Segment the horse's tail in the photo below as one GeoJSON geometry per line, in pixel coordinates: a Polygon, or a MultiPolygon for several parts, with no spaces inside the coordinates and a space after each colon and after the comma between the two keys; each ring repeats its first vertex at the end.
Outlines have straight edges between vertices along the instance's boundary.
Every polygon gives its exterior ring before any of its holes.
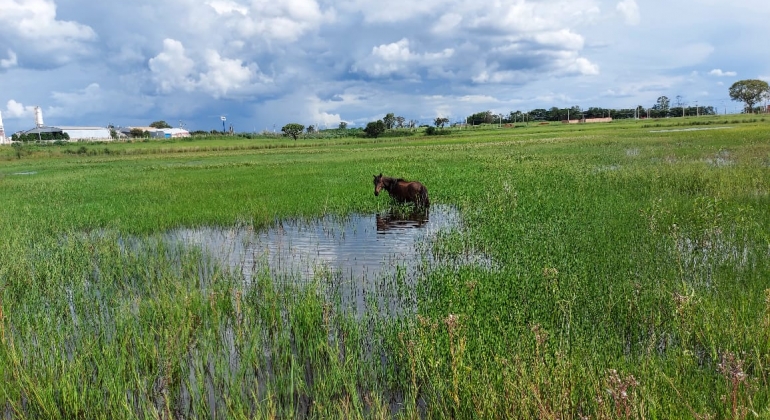
{"type": "Polygon", "coordinates": [[[431,205],[429,200],[427,188],[423,185],[422,188],[420,192],[420,200],[423,206],[427,208],[431,205]]]}

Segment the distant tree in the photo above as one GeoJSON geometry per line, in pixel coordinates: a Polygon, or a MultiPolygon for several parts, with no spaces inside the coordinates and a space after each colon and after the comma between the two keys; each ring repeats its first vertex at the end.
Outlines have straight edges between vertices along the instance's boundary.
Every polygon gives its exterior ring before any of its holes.
{"type": "Polygon", "coordinates": [[[347,129],[347,122],[343,121],[341,121],[338,128],[343,130],[346,129],[347,129]]]}
{"type": "Polygon", "coordinates": [[[408,124],[408,128],[413,129],[418,126],[419,121],[415,120],[410,120],[408,124]]]}
{"type": "Polygon", "coordinates": [[[511,111],[509,115],[509,121],[515,123],[519,121],[523,122],[523,115],[522,111],[518,110],[516,111],[511,111]]]}
{"type": "Polygon", "coordinates": [[[149,126],[155,128],[159,129],[168,128],[172,128],[166,121],[162,120],[158,121],[156,121],[149,124],[149,126]]]}
{"type": "Polygon", "coordinates": [[[296,141],[298,135],[302,133],[305,127],[303,125],[296,123],[290,123],[282,127],[281,130],[285,135],[290,136],[296,141]]]}
{"type": "Polygon", "coordinates": [[[138,138],[145,137],[145,133],[149,134],[148,132],[143,130],[140,128],[132,128],[129,133],[129,135],[133,138],[138,138]]]}
{"type": "Polygon", "coordinates": [[[754,105],[762,100],[770,91],[770,86],[766,81],[755,79],[748,79],[735,82],[729,89],[729,94],[732,100],[744,103],[746,112],[753,112],[754,105]]]}
{"type": "MultiPolygon", "coordinates": [[[[676,106],[676,114],[678,117],[680,110],[683,118],[685,115],[685,109],[687,105],[687,104],[683,99],[682,95],[677,95],[675,104],[676,106]]],[[[674,115],[675,111],[673,108],[670,112],[674,115]]]]}
{"type": "Polygon", "coordinates": [[[670,108],[670,102],[669,98],[665,96],[662,96],[657,99],[656,104],[652,106],[651,111],[652,109],[651,117],[664,117],[668,116],[670,108]]]}
{"type": "Polygon", "coordinates": [[[548,119],[546,117],[547,113],[546,109],[540,108],[538,109],[534,109],[529,112],[529,120],[537,121],[540,120],[544,120],[548,119]]]}
{"type": "Polygon", "coordinates": [[[364,130],[368,138],[369,137],[376,138],[386,130],[386,126],[382,119],[375,122],[369,122],[364,130]]]}
{"type": "Polygon", "coordinates": [[[306,128],[306,130],[307,134],[311,134],[315,132],[316,130],[314,126],[315,125],[311,125],[306,128]]]}
{"type": "Polygon", "coordinates": [[[582,119],[584,115],[580,106],[576,105],[569,109],[568,115],[569,119],[575,120],[576,119],[582,119]]]}
{"type": "Polygon", "coordinates": [[[403,116],[397,116],[396,119],[396,127],[399,128],[403,128],[406,120],[403,116]]]}
{"type": "Polygon", "coordinates": [[[395,117],[394,113],[388,113],[382,120],[385,125],[386,129],[391,129],[394,127],[395,123],[395,117]]]}
{"type": "Polygon", "coordinates": [[[549,121],[560,121],[564,119],[567,119],[567,114],[566,110],[562,111],[560,108],[556,107],[552,107],[547,111],[546,112],[546,119],[549,121]]]}
{"type": "Polygon", "coordinates": [[[602,118],[610,116],[610,110],[599,107],[590,107],[586,110],[583,110],[583,114],[585,118],[602,118]]]}
{"type": "Polygon", "coordinates": [[[445,124],[449,123],[449,119],[445,117],[437,117],[434,121],[435,126],[438,128],[443,128],[445,124]]]}
{"type": "Polygon", "coordinates": [[[467,122],[472,125],[477,125],[486,123],[488,124],[493,122],[495,117],[491,111],[486,111],[473,114],[467,118],[467,122]]]}

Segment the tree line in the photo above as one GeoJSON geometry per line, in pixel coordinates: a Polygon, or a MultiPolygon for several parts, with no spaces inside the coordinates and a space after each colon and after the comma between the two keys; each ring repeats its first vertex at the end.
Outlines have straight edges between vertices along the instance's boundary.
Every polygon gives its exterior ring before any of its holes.
{"type": "MultiPolygon", "coordinates": [[[[600,118],[625,119],[669,118],[676,117],[718,115],[718,109],[711,105],[689,104],[685,102],[682,96],[676,96],[674,102],[668,96],[659,96],[655,103],[647,107],[640,105],[633,108],[615,109],[596,107],[582,108],[576,105],[568,108],[552,107],[548,109],[538,108],[527,111],[516,110],[505,114],[496,114],[489,110],[471,114],[461,121],[451,122],[449,118],[440,116],[432,120],[434,127],[423,125],[419,127],[426,127],[426,134],[430,135],[443,134],[444,125],[468,124],[466,125],[528,123],[532,121],[553,121],[580,120],[600,118]]],[[[744,113],[756,112],[760,109],[756,105],[770,98],[770,88],[767,82],[761,80],[749,79],[735,82],[729,89],[730,99],[744,103],[744,113]]],[[[362,131],[365,136],[375,138],[390,130],[406,128],[413,129],[420,123],[416,120],[409,120],[394,113],[388,113],[381,119],[369,122],[362,131]]],[[[296,123],[290,123],[281,128],[284,135],[292,137],[296,140],[305,130],[309,135],[317,130],[314,126],[306,126],[296,123]]],[[[340,122],[339,130],[345,130],[348,123],[340,122]]]]}
{"type": "Polygon", "coordinates": [[[667,97],[661,96],[656,104],[648,107],[640,105],[634,108],[615,109],[596,107],[582,108],[576,105],[568,108],[553,107],[549,108],[538,108],[527,111],[512,111],[507,114],[496,114],[491,111],[477,112],[466,117],[464,121],[456,122],[469,125],[492,124],[498,123],[505,124],[525,123],[532,121],[556,121],[577,120],[601,118],[626,119],[643,118],[661,118],[706,115],[717,115],[717,110],[714,106],[688,105],[681,103],[676,106],[671,106],[670,101],[667,97]]]}

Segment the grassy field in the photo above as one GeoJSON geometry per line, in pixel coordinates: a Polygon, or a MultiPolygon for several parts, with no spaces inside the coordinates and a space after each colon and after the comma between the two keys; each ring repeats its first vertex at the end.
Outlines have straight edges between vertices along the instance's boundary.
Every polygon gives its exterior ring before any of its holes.
{"type": "Polygon", "coordinates": [[[751,116],[723,116],[596,124],[464,129],[442,136],[282,140],[217,138],[180,141],[0,147],[0,410],[5,418],[538,418],[569,419],[770,418],[770,120],[751,116]],[[279,220],[382,211],[391,204],[373,195],[372,175],[381,173],[422,181],[429,189],[432,203],[457,206],[464,218],[463,228],[440,233],[429,245],[433,253],[449,258],[483,254],[498,267],[446,264],[424,272],[413,290],[395,284],[397,299],[417,299],[417,313],[382,316],[378,310],[356,317],[325,293],[344,280],[323,270],[309,284],[278,281],[265,266],[249,284],[195,249],[170,246],[161,235],[176,227],[241,225],[260,230],[279,220]]]}

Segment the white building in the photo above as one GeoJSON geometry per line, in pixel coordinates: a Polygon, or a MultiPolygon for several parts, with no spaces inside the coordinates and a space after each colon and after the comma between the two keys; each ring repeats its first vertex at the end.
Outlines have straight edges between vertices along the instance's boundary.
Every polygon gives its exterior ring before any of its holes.
{"type": "Polygon", "coordinates": [[[153,137],[166,138],[179,138],[190,137],[190,133],[186,130],[181,128],[166,128],[160,129],[155,131],[152,135],[153,137]]]}
{"type": "Polygon", "coordinates": [[[140,130],[149,134],[149,137],[157,139],[170,138],[178,138],[191,137],[190,133],[187,130],[179,128],[168,128],[160,129],[152,127],[124,127],[120,128],[120,132],[125,135],[131,137],[131,130],[140,130]]]}
{"type": "MultiPolygon", "coordinates": [[[[34,114],[35,128],[26,131],[21,134],[26,135],[38,136],[38,138],[46,137],[46,140],[59,139],[65,134],[69,137],[69,141],[109,141],[113,139],[109,128],[101,127],[69,126],[45,126],[43,120],[42,110],[38,105],[34,109],[34,114]]],[[[0,130],[3,125],[0,118],[0,130]]]]}
{"type": "Polygon", "coordinates": [[[61,138],[57,135],[66,134],[69,136],[69,141],[108,141],[112,140],[109,128],[99,127],[83,127],[61,126],[38,126],[36,128],[23,132],[24,135],[42,135],[47,134],[61,138]]]}
{"type": "Polygon", "coordinates": [[[57,127],[64,133],[68,134],[71,141],[110,141],[112,138],[109,128],[101,127],[89,127],[67,126],[57,127]]]}

